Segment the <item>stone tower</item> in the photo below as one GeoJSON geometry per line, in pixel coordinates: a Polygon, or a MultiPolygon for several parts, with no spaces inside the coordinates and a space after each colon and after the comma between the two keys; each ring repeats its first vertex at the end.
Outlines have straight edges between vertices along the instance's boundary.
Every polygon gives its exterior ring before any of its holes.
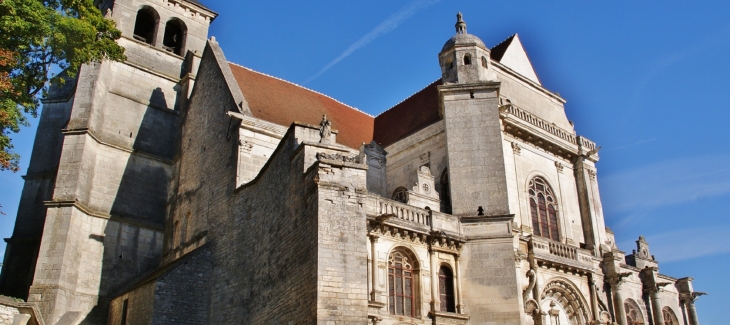
{"type": "Polygon", "coordinates": [[[486,215],[504,215],[509,213],[508,208],[505,173],[498,105],[499,89],[500,84],[490,70],[490,52],[482,41],[477,37],[466,32],[466,25],[460,13],[457,14],[456,35],[447,41],[439,54],[443,84],[439,88],[446,133],[452,209],[454,215],[475,214],[481,205],[486,215]],[[462,189],[457,192],[452,189],[462,189]]]}
{"type": "Polygon", "coordinates": [[[127,62],[105,62],[83,66],[75,79],[62,88],[52,89],[44,105],[13,235],[9,240],[0,282],[0,294],[25,298],[38,304],[47,324],[54,324],[61,319],[86,323],[104,323],[107,313],[108,299],[123,288],[121,284],[132,284],[158,266],[163,248],[169,182],[172,176],[180,115],[194,82],[200,55],[205,45],[209,26],[217,14],[193,0],[102,0],[94,3],[109,18],[115,20],[122,33],[119,43],[126,49],[127,62]]]}

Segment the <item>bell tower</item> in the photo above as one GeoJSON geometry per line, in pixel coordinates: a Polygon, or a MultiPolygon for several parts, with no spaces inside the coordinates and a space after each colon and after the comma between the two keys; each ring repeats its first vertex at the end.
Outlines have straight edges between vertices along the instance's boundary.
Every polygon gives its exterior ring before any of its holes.
{"type": "Polygon", "coordinates": [[[476,214],[481,207],[486,215],[505,215],[509,213],[503,148],[498,106],[500,84],[491,70],[490,53],[483,41],[466,31],[466,25],[460,12],[457,16],[456,34],[447,41],[438,56],[442,69],[443,85],[438,87],[447,140],[447,150],[452,212],[456,215],[476,214]]]}
{"type": "Polygon", "coordinates": [[[196,76],[198,63],[206,42],[209,25],[217,14],[195,0],[97,0],[94,4],[106,17],[115,21],[123,34],[117,43],[125,47],[126,62],[105,61],[82,66],[75,80],[68,81],[65,87],[50,89],[48,98],[44,98],[41,117],[12,237],[7,239],[5,264],[0,275],[0,293],[24,298],[38,306],[46,324],[56,324],[59,320],[99,324],[105,323],[109,299],[157,267],[164,252],[168,191],[174,170],[173,166],[181,116],[196,76]]]}
{"type": "Polygon", "coordinates": [[[471,83],[495,80],[495,78],[491,72],[490,51],[478,37],[467,33],[467,26],[460,11],[457,15],[457,21],[455,25],[456,31],[456,35],[447,41],[439,54],[439,61],[442,73],[442,79],[444,83],[471,83]]]}

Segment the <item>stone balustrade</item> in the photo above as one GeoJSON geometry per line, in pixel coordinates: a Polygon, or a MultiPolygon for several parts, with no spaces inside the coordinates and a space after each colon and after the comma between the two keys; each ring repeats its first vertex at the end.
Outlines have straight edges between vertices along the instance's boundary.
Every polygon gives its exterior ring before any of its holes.
{"type": "Polygon", "coordinates": [[[565,245],[554,241],[550,241],[548,245],[549,245],[549,253],[553,255],[574,260],[577,260],[577,248],[572,246],[565,245]]]}
{"type": "Polygon", "coordinates": [[[541,260],[556,262],[561,263],[566,263],[578,268],[591,269],[593,264],[591,252],[580,248],[544,238],[533,236],[532,239],[532,247],[536,257],[541,260]]]}
{"type": "Polygon", "coordinates": [[[368,211],[369,214],[380,215],[392,215],[396,218],[406,221],[416,223],[420,225],[427,226],[431,225],[430,215],[428,210],[408,205],[400,202],[379,197],[375,197],[375,203],[374,205],[375,211],[368,211]]]}
{"type": "Polygon", "coordinates": [[[503,111],[508,113],[551,134],[572,144],[581,146],[583,148],[589,151],[596,148],[596,144],[590,140],[584,137],[575,135],[574,132],[568,131],[561,128],[522,109],[512,104],[503,105],[503,111]]]}

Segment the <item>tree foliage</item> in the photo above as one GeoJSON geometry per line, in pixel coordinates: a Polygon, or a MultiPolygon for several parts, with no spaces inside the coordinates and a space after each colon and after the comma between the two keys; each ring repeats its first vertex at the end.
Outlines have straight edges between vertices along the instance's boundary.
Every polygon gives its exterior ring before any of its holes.
{"type": "Polygon", "coordinates": [[[63,71],[73,79],[82,64],[100,61],[106,59],[118,61],[125,60],[124,49],[115,42],[121,35],[112,20],[105,18],[101,11],[94,6],[93,0],[0,0],[0,170],[18,171],[19,157],[13,150],[10,134],[19,132],[21,126],[28,125],[26,114],[36,118],[41,98],[46,95],[49,86],[53,84],[62,84],[65,79],[52,75],[52,71],[63,71]]]}

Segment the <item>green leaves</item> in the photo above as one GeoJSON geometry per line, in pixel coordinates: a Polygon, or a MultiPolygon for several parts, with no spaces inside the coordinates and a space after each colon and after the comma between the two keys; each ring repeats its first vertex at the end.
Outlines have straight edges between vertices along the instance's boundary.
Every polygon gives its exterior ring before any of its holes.
{"type": "Polygon", "coordinates": [[[117,30],[114,21],[104,18],[103,14],[93,5],[93,0],[0,0],[0,170],[18,171],[19,156],[11,152],[13,147],[9,138],[10,133],[17,133],[22,125],[28,125],[24,113],[36,117],[41,97],[45,95],[49,86],[56,83],[63,84],[65,79],[51,75],[51,69],[65,70],[67,75],[73,78],[83,63],[99,62],[105,59],[117,61],[125,60],[124,49],[115,42],[122,34],[117,30]]]}

